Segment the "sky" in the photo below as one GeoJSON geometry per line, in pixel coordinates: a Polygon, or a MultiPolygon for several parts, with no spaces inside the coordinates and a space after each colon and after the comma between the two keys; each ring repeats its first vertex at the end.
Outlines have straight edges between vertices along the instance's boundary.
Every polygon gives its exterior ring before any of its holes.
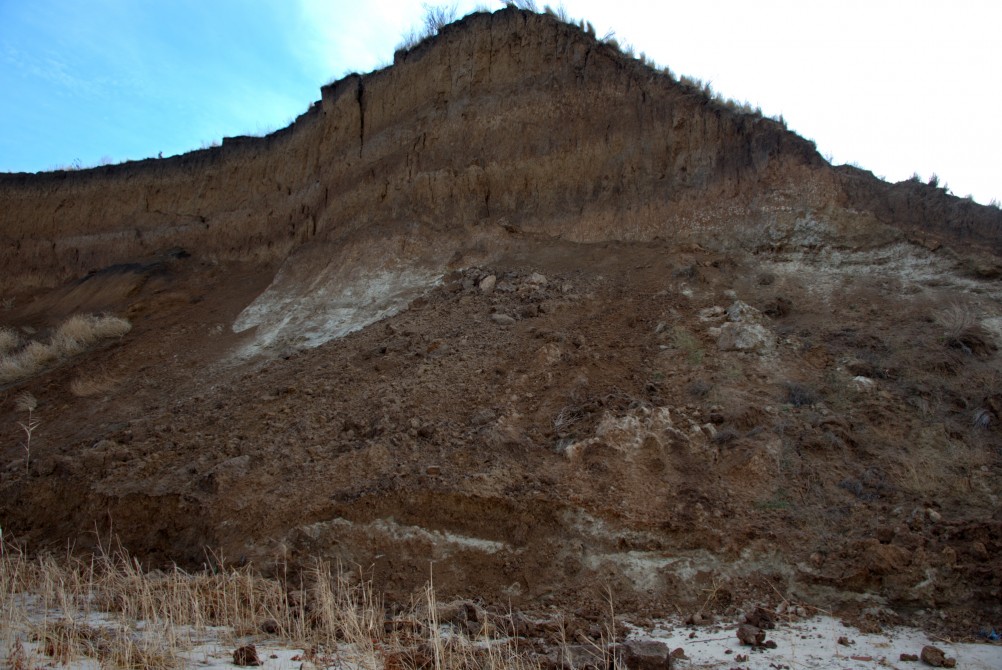
{"type": "MultiPolygon", "coordinates": [[[[0,171],[29,172],[177,154],[210,145],[225,136],[266,133],[284,127],[320,97],[319,87],[352,72],[365,73],[389,64],[404,35],[420,24],[426,8],[418,0],[0,0],[0,171]]],[[[821,154],[836,163],[853,163],[893,182],[918,174],[926,181],[934,174],[958,196],[972,195],[978,202],[1002,201],[1002,38],[1002,3],[997,0],[839,0],[708,0],[677,2],[566,0],[560,4],[571,18],[591,21],[600,37],[608,33],[672,72],[708,81],[720,95],[757,106],[768,116],[783,116],[792,130],[815,141],[821,154]]],[[[447,3],[461,16],[477,8],[500,9],[501,1],[468,1],[447,3]]]]}

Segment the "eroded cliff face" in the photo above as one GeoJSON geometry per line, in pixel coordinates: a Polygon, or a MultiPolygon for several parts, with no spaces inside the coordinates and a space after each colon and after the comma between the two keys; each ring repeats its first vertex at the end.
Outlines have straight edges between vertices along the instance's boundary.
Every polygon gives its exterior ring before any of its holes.
{"type": "Polygon", "coordinates": [[[772,120],[736,113],[551,17],[509,10],[467,17],[375,73],[337,81],[291,127],[264,138],[227,139],[217,150],[71,173],[0,176],[0,221],[7,288],[91,275],[16,303],[6,321],[41,333],[71,310],[111,311],[132,317],[134,328],[125,340],[3,389],[36,393],[44,422],[30,468],[22,461],[13,402],[0,424],[0,516],[6,530],[36,546],[90,546],[81,528],[115,535],[149,564],[199,564],[207,547],[276,571],[318,555],[370,567],[379,585],[402,597],[425,581],[430,560],[441,592],[531,605],[603,603],[607,586],[631,606],[656,613],[669,601],[707,607],[706,593],[721,593],[721,609],[748,595],[771,598],[777,589],[824,603],[871,593],[903,606],[937,607],[954,601],[997,612],[1002,401],[996,391],[1002,312],[996,259],[971,267],[933,249],[942,241],[996,249],[1002,214],[910,181],[890,186],[857,169],[829,167],[808,143],[772,120]]]}
{"type": "Polygon", "coordinates": [[[286,129],[263,138],[228,138],[221,147],[170,158],[72,172],[0,176],[0,233],[5,239],[2,261],[9,270],[8,283],[56,281],[179,245],[202,257],[277,263],[308,240],[347,245],[388,238],[388,258],[401,254],[440,263],[472,240],[484,245],[498,224],[579,241],[675,239],[715,246],[773,246],[805,241],[804,225],[829,240],[853,245],[864,231],[871,239],[878,220],[892,224],[909,220],[910,205],[876,200],[877,186],[835,174],[808,143],[767,118],[737,114],[570,26],[548,17],[509,9],[492,14],[474,14],[398,58],[392,67],[363,76],[351,76],[324,89],[322,99],[286,129]],[[810,225],[816,214],[847,200],[857,211],[820,226],[810,225]]]}

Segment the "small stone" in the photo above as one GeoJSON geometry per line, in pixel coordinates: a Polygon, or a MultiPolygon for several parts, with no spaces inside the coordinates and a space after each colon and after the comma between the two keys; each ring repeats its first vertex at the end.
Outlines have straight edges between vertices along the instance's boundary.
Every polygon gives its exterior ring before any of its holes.
{"type": "Polygon", "coordinates": [[[526,283],[536,285],[543,285],[547,283],[547,278],[543,275],[537,272],[533,272],[526,280],[526,283]]]}
{"type": "Polygon", "coordinates": [[[741,301],[736,301],[726,309],[727,319],[732,322],[737,322],[748,321],[754,318],[759,312],[747,304],[741,301]]]}
{"type": "Polygon", "coordinates": [[[429,465],[426,469],[426,474],[433,476],[437,476],[441,474],[441,467],[437,465],[429,465]]]}
{"type": "Polygon", "coordinates": [[[497,281],[497,277],[492,274],[485,277],[480,281],[479,286],[480,290],[484,293],[491,293],[494,289],[496,285],[497,281]]]}
{"type": "Polygon", "coordinates": [[[919,655],[904,653],[900,653],[899,660],[903,662],[917,662],[919,659],[919,655]]]}
{"type": "Polygon", "coordinates": [[[837,643],[843,646],[849,646],[855,643],[845,636],[840,636],[837,641],[837,643]]]}
{"type": "Polygon", "coordinates": [[[990,557],[986,546],[983,542],[979,541],[974,541],[971,546],[971,550],[975,557],[981,560],[986,560],[990,557]]]}
{"type": "Polygon", "coordinates": [[[742,323],[730,322],[723,325],[716,336],[718,348],[724,351],[758,351],[773,348],[775,341],[775,337],[770,331],[761,325],[742,323]]]}
{"type": "Polygon", "coordinates": [[[655,640],[634,640],[623,642],[623,648],[625,653],[626,667],[638,670],[667,670],[671,667],[669,647],[663,642],[655,640]]]}
{"type": "Polygon", "coordinates": [[[698,319],[705,321],[716,319],[724,316],[725,312],[724,308],[720,306],[714,306],[702,309],[697,313],[698,319]]]}
{"type": "Polygon", "coordinates": [[[774,617],[772,613],[761,607],[756,607],[755,610],[745,615],[745,623],[763,629],[771,629],[775,628],[774,617]]]}
{"type": "Polygon", "coordinates": [[[953,658],[946,657],[944,651],[935,646],[927,645],[921,650],[920,657],[923,662],[934,667],[954,667],[957,661],[953,658]]]}
{"type": "Polygon", "coordinates": [[[233,664],[241,667],[256,666],[262,665],[262,661],[259,659],[256,648],[252,643],[238,648],[233,652],[233,664]]]}
{"type": "MultiPolygon", "coordinates": [[[[607,666],[606,650],[594,644],[586,645],[565,645],[559,651],[560,667],[575,669],[580,668],[603,668],[607,666]]],[[[668,665],[662,666],[667,669],[668,665]]]]}
{"type": "Polygon", "coordinates": [[[470,421],[472,425],[477,426],[485,425],[494,421],[497,417],[495,411],[489,408],[485,408],[478,411],[472,416],[470,421]]]}
{"type": "Polygon", "coordinates": [[[875,384],[874,380],[868,377],[862,376],[856,376],[852,380],[859,390],[869,390],[873,388],[875,384]]]}
{"type": "Polygon", "coordinates": [[[494,313],[491,317],[494,322],[499,325],[505,326],[509,326],[515,324],[516,320],[509,315],[500,313],[494,313]]]}
{"type": "Polygon", "coordinates": [[[760,628],[747,624],[742,624],[737,629],[736,634],[740,642],[745,645],[756,647],[760,646],[765,642],[766,634],[760,628]]]}
{"type": "Polygon", "coordinates": [[[928,508],[926,510],[926,515],[929,520],[934,523],[938,523],[942,519],[942,515],[934,509],[928,508]]]}

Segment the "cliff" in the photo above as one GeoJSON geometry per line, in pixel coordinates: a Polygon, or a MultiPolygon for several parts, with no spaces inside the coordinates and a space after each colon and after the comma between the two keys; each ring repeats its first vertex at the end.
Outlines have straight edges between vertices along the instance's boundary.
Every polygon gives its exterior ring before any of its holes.
{"type": "Polygon", "coordinates": [[[1002,212],[976,206],[928,203],[926,196],[889,196],[893,189],[870,177],[831,170],[809,143],[768,118],[737,113],[554,18],[509,9],[471,15],[406,53],[398,53],[393,66],[362,76],[352,75],[323,89],[322,98],[288,128],[262,138],[227,138],[220,147],[174,157],[78,171],[0,176],[2,261],[12,274],[39,274],[60,280],[179,245],[203,257],[277,263],[308,239],[339,243],[354,237],[403,236],[421,248],[440,231],[462,232],[496,224],[577,240],[647,240],[659,237],[710,245],[774,246],[790,242],[797,225],[817,212],[846,204],[855,211],[827,233],[832,241],[848,244],[880,222],[950,236],[955,226],[942,220],[962,210],[964,235],[993,244],[1002,212]]]}
{"type": "Polygon", "coordinates": [[[40,425],[27,462],[13,401],[0,406],[0,517],[4,531],[36,547],[93,549],[98,536],[114,535],[148,566],[201,564],[208,548],[278,575],[320,556],[369,569],[378,587],[404,599],[427,580],[431,561],[440,593],[525,606],[607,611],[610,590],[620,606],[661,616],[667,604],[729,612],[744,602],[885,603],[910,611],[957,605],[948,627],[997,618],[1002,570],[998,501],[1002,495],[1002,397],[997,393],[1002,317],[997,251],[1002,213],[912,181],[890,185],[857,168],[828,166],[812,145],[769,118],[740,113],[552,17],[510,9],[471,15],[404,53],[388,69],[338,80],[290,127],[263,138],[227,138],[219,149],[76,172],[0,176],[0,227],[7,288],[4,323],[39,341],[68,313],[109,311],[130,317],[133,331],[103,348],[53,362],[1,389],[9,401],[26,390],[37,396],[40,425]],[[71,279],[51,292],[28,289],[71,279]]]}

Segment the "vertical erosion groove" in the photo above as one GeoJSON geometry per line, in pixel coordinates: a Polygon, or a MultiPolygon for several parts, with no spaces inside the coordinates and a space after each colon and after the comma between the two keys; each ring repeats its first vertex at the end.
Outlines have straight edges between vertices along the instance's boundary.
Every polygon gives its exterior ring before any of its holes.
{"type": "Polygon", "coordinates": [[[365,131],[365,111],[364,88],[363,78],[358,76],[356,94],[359,110],[359,158],[361,158],[364,145],[365,131]]]}

